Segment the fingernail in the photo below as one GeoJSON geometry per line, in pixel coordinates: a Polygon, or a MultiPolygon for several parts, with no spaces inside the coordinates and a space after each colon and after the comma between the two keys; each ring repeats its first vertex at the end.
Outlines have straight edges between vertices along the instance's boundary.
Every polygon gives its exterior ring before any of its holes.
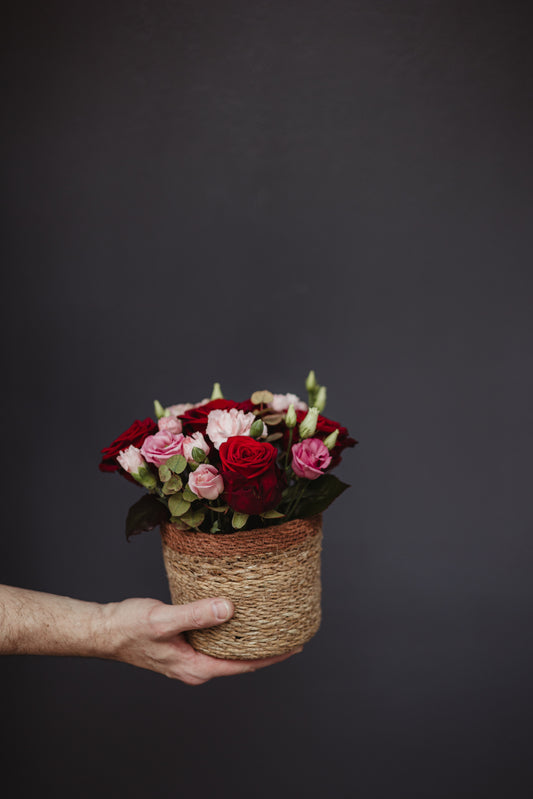
{"type": "Polygon", "coordinates": [[[225,600],[217,600],[212,603],[214,614],[217,620],[226,620],[230,616],[231,610],[229,603],[225,600]]]}

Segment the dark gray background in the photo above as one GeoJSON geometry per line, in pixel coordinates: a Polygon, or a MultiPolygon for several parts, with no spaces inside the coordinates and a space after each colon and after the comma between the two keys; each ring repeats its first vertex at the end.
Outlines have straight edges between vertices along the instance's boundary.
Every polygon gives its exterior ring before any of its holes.
{"type": "Polygon", "coordinates": [[[257,388],[299,392],[310,367],[329,388],[328,415],[344,423],[360,442],[336,472],[353,486],[326,514],[323,562],[323,625],[303,654],[270,669],[193,688],[123,664],[89,660],[20,657],[2,659],[2,783],[17,779],[17,796],[32,796],[50,787],[57,796],[204,797],[525,797],[531,795],[532,535],[531,139],[532,135],[530,19],[526,2],[400,2],[396,0],[248,2],[130,2],[13,4],[3,27],[4,281],[2,323],[3,366],[1,582],[103,602],[133,596],[168,597],[157,532],[125,542],[124,513],[139,495],[134,486],[98,471],[99,451],[133,420],[151,414],[154,397],[166,404],[203,398],[219,379],[227,396],[240,400],[257,388]]]}

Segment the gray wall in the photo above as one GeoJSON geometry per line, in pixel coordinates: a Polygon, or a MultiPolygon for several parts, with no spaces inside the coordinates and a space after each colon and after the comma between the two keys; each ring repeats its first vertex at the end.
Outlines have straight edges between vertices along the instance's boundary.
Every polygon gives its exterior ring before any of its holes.
{"type": "Polygon", "coordinates": [[[344,423],[361,443],[346,455],[338,474],[352,486],[326,514],[323,560],[323,625],[301,655],[266,671],[192,688],[120,663],[48,658],[2,658],[3,782],[14,777],[24,798],[50,786],[58,797],[212,797],[530,797],[531,631],[532,274],[531,267],[531,48],[528,3],[365,0],[209,2],[13,3],[4,25],[3,164],[4,230],[2,476],[1,582],[104,602],[135,595],[169,599],[157,532],[125,542],[124,515],[138,494],[134,486],[98,471],[99,451],[133,420],[150,414],[156,397],[166,404],[202,398],[219,379],[227,396],[241,399],[257,388],[299,392],[310,367],[329,388],[328,414],[344,423]]]}

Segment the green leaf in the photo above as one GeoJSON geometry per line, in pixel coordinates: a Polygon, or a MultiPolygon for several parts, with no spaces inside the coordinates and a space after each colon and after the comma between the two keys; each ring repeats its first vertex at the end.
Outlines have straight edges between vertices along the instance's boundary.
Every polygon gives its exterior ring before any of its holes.
{"type": "Polygon", "coordinates": [[[134,535],[151,530],[169,518],[169,513],[165,505],[154,496],[147,494],[130,507],[127,515],[125,529],[127,539],[134,535]]]}
{"type": "Polygon", "coordinates": [[[191,510],[181,516],[181,519],[186,522],[189,526],[194,528],[198,527],[204,521],[205,517],[205,511],[201,508],[191,510]]]}
{"type": "Polygon", "coordinates": [[[189,529],[187,524],[182,522],[182,517],[175,516],[171,516],[169,520],[172,524],[178,528],[178,529],[185,530],[189,529]]]}
{"type": "Polygon", "coordinates": [[[172,473],[176,474],[181,474],[187,466],[187,462],[186,458],[182,455],[176,454],[178,455],[174,455],[166,461],[164,465],[169,468],[172,473]]]}
{"type": "Polygon", "coordinates": [[[183,499],[188,502],[192,503],[198,499],[198,497],[190,488],[188,484],[184,487],[183,492],[183,499]]]}
{"type": "Polygon", "coordinates": [[[295,515],[303,518],[315,515],[321,513],[339,496],[350,486],[331,474],[326,474],[312,482],[312,493],[304,497],[295,510],[295,515]]]}
{"type": "Polygon", "coordinates": [[[275,433],[273,433],[268,436],[264,439],[265,441],[270,443],[279,439],[283,438],[283,433],[279,432],[275,433]]]}
{"type": "Polygon", "coordinates": [[[163,463],[165,464],[160,465],[158,471],[160,480],[164,483],[171,477],[171,473],[170,469],[167,464],[168,463],[163,463]]]}
{"type": "Polygon", "coordinates": [[[216,506],[209,505],[210,510],[211,510],[217,513],[226,513],[230,506],[226,505],[216,506]]]}
{"type": "Polygon", "coordinates": [[[195,446],[192,450],[192,456],[195,462],[199,464],[204,462],[206,460],[207,456],[203,449],[195,446]]]}
{"type": "Polygon", "coordinates": [[[175,494],[177,492],[182,488],[182,481],[180,477],[173,474],[164,484],[162,490],[165,495],[175,494]]]}
{"type": "Polygon", "coordinates": [[[216,533],[221,532],[222,527],[221,529],[220,523],[218,519],[216,519],[212,525],[210,529],[211,534],[212,533],[216,533]]]}
{"type": "Polygon", "coordinates": [[[280,518],[284,517],[285,514],[279,512],[274,509],[263,512],[263,513],[260,514],[261,518],[268,519],[273,519],[280,518]]]}
{"type": "Polygon", "coordinates": [[[275,426],[279,424],[284,418],[285,414],[277,413],[279,414],[269,414],[262,417],[262,421],[263,421],[269,426],[275,426]]]}
{"type": "Polygon", "coordinates": [[[248,520],[250,514],[241,513],[234,511],[232,519],[232,527],[237,530],[243,528],[248,520]]]}
{"type": "Polygon", "coordinates": [[[172,515],[182,517],[190,508],[191,503],[184,500],[181,493],[177,493],[169,497],[168,502],[169,509],[172,515]]]}

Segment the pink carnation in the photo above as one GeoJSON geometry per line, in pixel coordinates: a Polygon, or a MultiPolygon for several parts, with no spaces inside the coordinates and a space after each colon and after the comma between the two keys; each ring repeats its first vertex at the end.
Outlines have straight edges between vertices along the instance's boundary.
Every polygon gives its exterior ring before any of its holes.
{"type": "Polygon", "coordinates": [[[330,464],[332,459],[328,449],[320,439],[314,438],[308,438],[292,446],[292,469],[297,476],[313,480],[318,478],[323,474],[330,464]]]}
{"type": "Polygon", "coordinates": [[[209,454],[210,448],[201,432],[195,432],[190,436],[186,436],[183,441],[183,454],[188,462],[194,461],[192,450],[196,447],[204,451],[205,455],[209,454]]]}
{"type": "Polygon", "coordinates": [[[164,430],[146,438],[141,448],[141,453],[147,461],[158,466],[164,463],[176,454],[183,455],[183,442],[184,438],[183,434],[175,435],[166,430],[164,430]]]}
{"type": "Polygon", "coordinates": [[[140,469],[146,465],[139,449],[132,445],[131,445],[126,449],[121,451],[116,458],[121,467],[130,474],[135,475],[139,473],[140,469]]]}
{"type": "Polygon", "coordinates": [[[171,414],[168,416],[164,416],[158,419],[158,425],[159,431],[166,430],[172,434],[176,435],[182,432],[182,424],[176,415],[171,414]]]}
{"type": "Polygon", "coordinates": [[[283,412],[287,410],[291,404],[293,405],[295,410],[308,410],[308,405],[295,394],[288,393],[286,394],[274,394],[270,406],[274,412],[283,412]]]}
{"type": "Polygon", "coordinates": [[[196,470],[189,475],[188,485],[191,491],[200,498],[211,500],[216,499],[224,490],[224,483],[222,477],[214,466],[205,464],[200,464],[196,470]]]}
{"type": "Polygon", "coordinates": [[[249,435],[250,429],[256,418],[254,414],[232,408],[228,410],[224,410],[216,409],[209,412],[206,433],[217,449],[219,449],[220,445],[233,436],[245,436],[249,435]]]}

